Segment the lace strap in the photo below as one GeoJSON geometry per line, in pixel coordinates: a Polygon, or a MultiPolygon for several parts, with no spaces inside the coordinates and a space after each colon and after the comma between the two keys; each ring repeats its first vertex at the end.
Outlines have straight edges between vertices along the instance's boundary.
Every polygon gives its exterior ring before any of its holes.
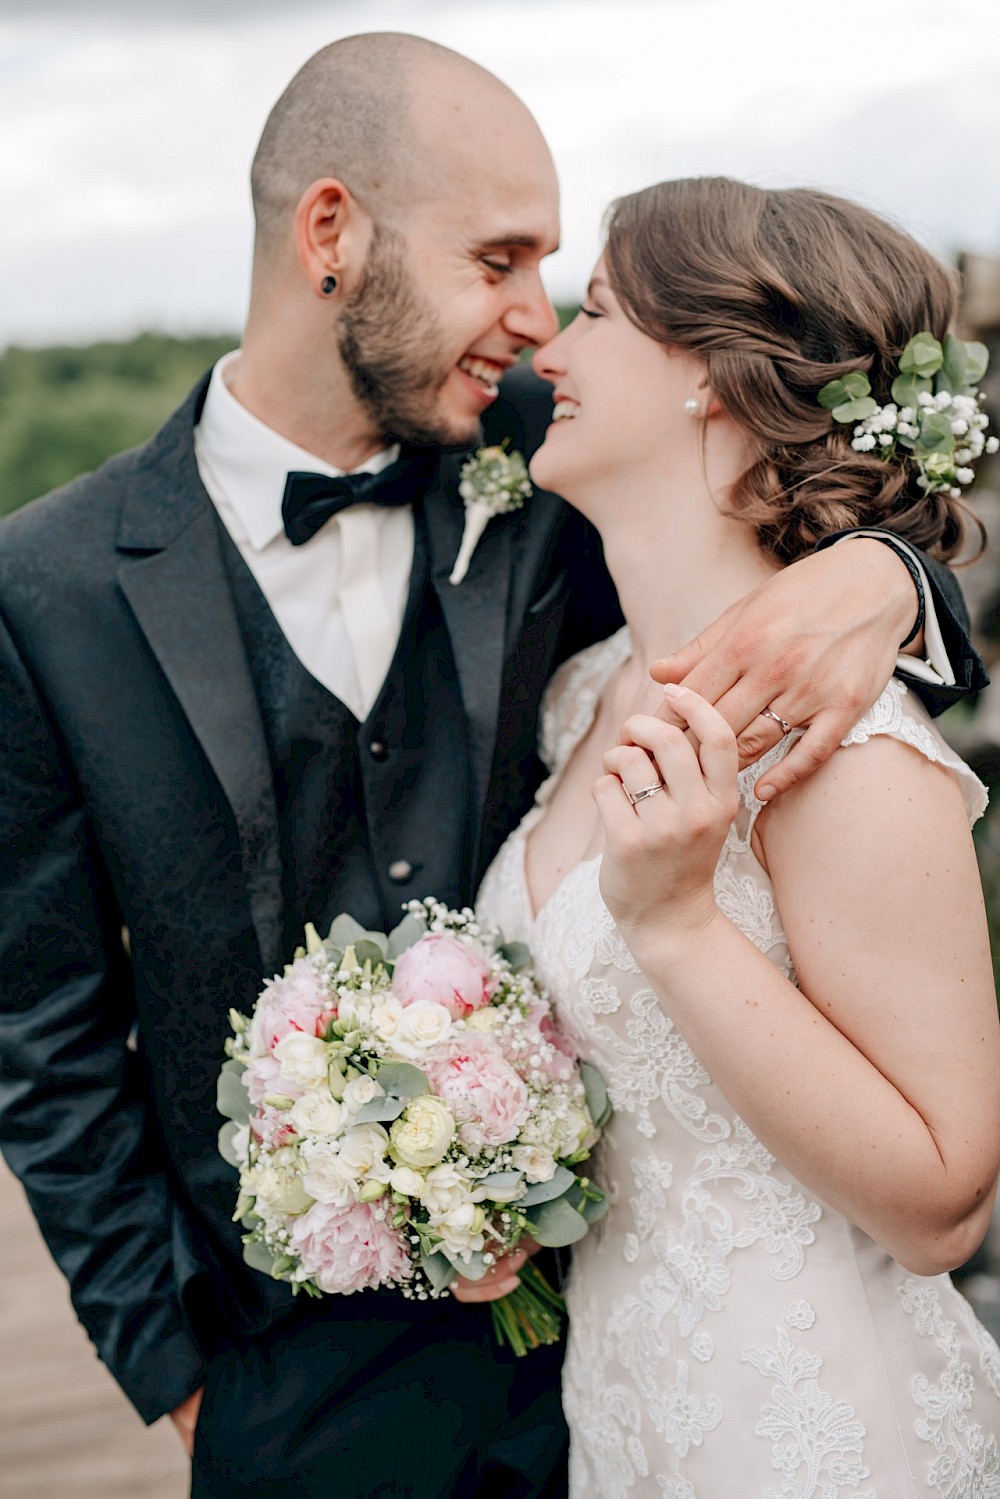
{"type": "MultiPolygon", "coordinates": [[[[971,769],[948,745],[932,724],[921,704],[899,678],[893,678],[874,705],[853,727],[841,744],[842,748],[862,744],[879,735],[891,737],[909,745],[932,761],[950,769],[959,780],[971,826],[984,814],[988,801],[988,790],[971,769]]],[[[738,846],[746,848],[756,819],[765,804],[756,799],[753,787],[771,767],[783,759],[802,735],[803,730],[793,730],[761,758],[739,773],[740,806],[731,836],[738,846]]]]}

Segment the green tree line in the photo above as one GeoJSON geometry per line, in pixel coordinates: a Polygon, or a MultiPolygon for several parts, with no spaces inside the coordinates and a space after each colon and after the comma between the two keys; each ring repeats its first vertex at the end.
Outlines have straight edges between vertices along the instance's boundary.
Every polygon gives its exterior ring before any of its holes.
{"type": "MultiPolygon", "coordinates": [[[[87,346],[9,347],[0,355],[0,517],[84,472],[93,470],[114,453],[144,442],[177,406],[204,371],[224,353],[239,345],[237,333],[206,334],[183,338],[145,332],[129,340],[97,342],[87,346]]],[[[562,325],[575,314],[575,307],[558,308],[562,325]]]]}

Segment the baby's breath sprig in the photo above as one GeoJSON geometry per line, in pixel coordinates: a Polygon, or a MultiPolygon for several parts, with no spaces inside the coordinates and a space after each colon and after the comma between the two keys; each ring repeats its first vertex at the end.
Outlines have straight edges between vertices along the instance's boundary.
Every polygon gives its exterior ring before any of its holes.
{"type": "Polygon", "coordinates": [[[983,397],[977,386],[988,366],[989,354],[983,343],[965,342],[949,334],[943,345],[929,332],[921,332],[909,341],[901,356],[899,373],[891,386],[892,402],[880,407],[872,396],[870,382],[863,372],[855,371],[822,387],[817,399],[838,424],[855,424],[851,447],[858,452],[875,452],[886,461],[913,460],[918,470],[917,484],[928,494],[943,491],[956,500],[975,477],[971,464],[984,453],[997,453],[1000,443],[995,436],[985,437],[989,419],[981,408],[983,397]]]}
{"type": "Polygon", "coordinates": [[[532,491],[524,458],[518,451],[507,453],[505,445],[482,447],[465,462],[460,472],[459,493],[465,505],[465,524],[461,544],[449,580],[451,584],[459,584],[464,580],[475,549],[488,523],[494,516],[521,508],[532,491]]]}

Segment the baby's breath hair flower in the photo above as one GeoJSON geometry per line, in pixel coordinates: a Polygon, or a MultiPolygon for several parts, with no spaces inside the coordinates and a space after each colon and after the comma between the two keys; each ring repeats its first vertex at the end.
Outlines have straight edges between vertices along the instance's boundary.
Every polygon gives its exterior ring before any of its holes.
{"type": "Polygon", "coordinates": [[[918,470],[917,485],[928,494],[943,491],[956,500],[975,477],[972,463],[984,453],[996,453],[1000,444],[996,438],[985,435],[990,420],[981,409],[982,396],[977,386],[988,366],[989,353],[982,343],[965,342],[949,335],[943,345],[927,331],[913,337],[902,352],[898,374],[891,387],[892,402],[880,407],[872,396],[868,377],[857,370],[822,387],[817,399],[837,423],[854,425],[851,447],[858,452],[876,452],[885,461],[911,460],[918,470]]]}
{"type": "Polygon", "coordinates": [[[461,544],[449,580],[453,584],[460,584],[464,579],[476,547],[488,523],[494,516],[521,508],[532,490],[524,457],[516,451],[508,453],[503,446],[482,447],[464,463],[460,474],[459,493],[465,505],[465,524],[461,544]]]}

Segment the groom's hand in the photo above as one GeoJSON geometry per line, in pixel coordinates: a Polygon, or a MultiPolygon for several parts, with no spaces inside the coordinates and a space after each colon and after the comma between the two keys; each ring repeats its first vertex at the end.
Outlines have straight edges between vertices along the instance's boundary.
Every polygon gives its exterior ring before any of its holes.
{"type": "MultiPolygon", "coordinates": [[[[755,789],[764,801],[805,779],[829,757],[862,714],[874,703],[893,674],[900,643],[911,630],[917,605],[913,584],[905,565],[891,549],[876,540],[859,539],[812,554],[781,570],[736,604],[680,651],[650,666],[655,681],[680,683],[715,705],[737,735],[741,767],[755,761],[781,738],[785,730],[773,718],[761,716],[764,708],[805,732],[780,763],[771,769],[755,789]]],[[[669,722],[678,722],[665,706],[659,715],[669,722]]]]}
{"type": "Polygon", "coordinates": [[[195,1429],[204,1391],[204,1387],[196,1391],[170,1413],[170,1418],[179,1434],[188,1456],[192,1456],[195,1429]]]}

